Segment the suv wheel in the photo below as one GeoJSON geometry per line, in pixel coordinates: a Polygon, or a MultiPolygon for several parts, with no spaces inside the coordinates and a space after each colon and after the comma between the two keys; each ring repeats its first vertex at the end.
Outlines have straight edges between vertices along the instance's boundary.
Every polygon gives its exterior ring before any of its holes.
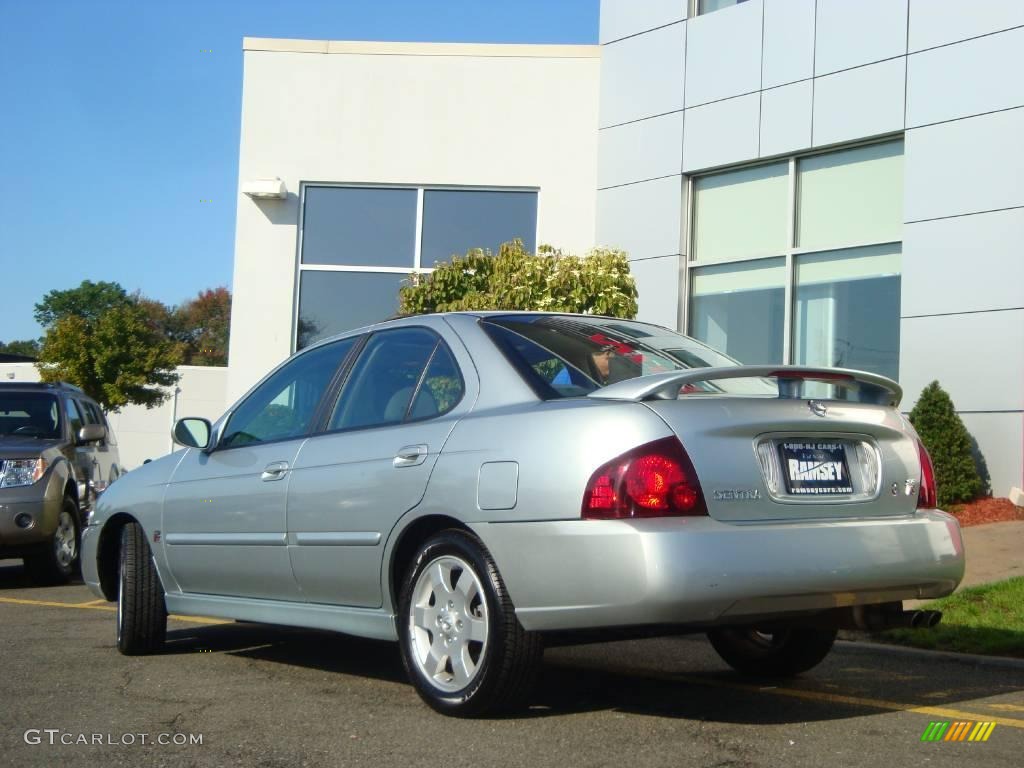
{"type": "Polygon", "coordinates": [[[756,677],[788,677],[797,675],[818,665],[830,651],[836,638],[837,629],[794,628],[765,632],[749,628],[720,628],[707,633],[709,640],[720,657],[741,674],[756,677]]]}
{"type": "Polygon", "coordinates": [[[37,552],[24,558],[24,563],[30,579],[34,583],[41,585],[63,584],[69,581],[79,564],[79,552],[80,536],[78,508],[74,498],[67,496],[63,499],[56,529],[49,543],[37,552]]]}
{"type": "Polygon", "coordinates": [[[118,650],[124,655],[141,655],[158,651],[163,644],[166,633],[167,616],[163,589],[142,527],[138,523],[132,522],[122,527],[121,536],[119,571],[119,583],[116,621],[118,650]]]}
{"type": "Polygon", "coordinates": [[[420,549],[402,584],[399,602],[398,631],[404,667],[421,697],[434,709],[445,714],[460,716],[479,716],[515,709],[526,704],[543,654],[540,636],[522,629],[494,561],[478,539],[462,530],[447,530],[429,539],[420,549]]]}

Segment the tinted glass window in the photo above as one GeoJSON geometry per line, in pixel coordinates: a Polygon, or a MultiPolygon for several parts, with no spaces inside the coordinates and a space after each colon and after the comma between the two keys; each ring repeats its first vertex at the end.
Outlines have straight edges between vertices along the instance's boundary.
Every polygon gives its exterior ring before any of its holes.
{"type": "Polygon", "coordinates": [[[309,432],[319,403],[337,369],[356,342],[356,337],[332,343],[297,356],[261,384],[233,413],[227,425],[221,442],[222,446],[236,446],[299,437],[309,432]]]}
{"type": "Polygon", "coordinates": [[[413,189],[322,187],[308,186],[305,190],[305,199],[302,236],[302,263],[314,264],[402,267],[412,268],[414,261],[416,226],[417,191],[413,189]]]}
{"type": "MultiPolygon", "coordinates": [[[[400,423],[409,416],[409,408],[422,374],[439,340],[435,334],[420,327],[385,331],[373,335],[355,364],[332,415],[329,430],[362,428],[400,423]]],[[[418,405],[428,416],[432,405],[425,399],[418,405]]]]}
{"type": "Polygon", "coordinates": [[[0,396],[0,435],[22,435],[27,437],[56,438],[60,437],[60,423],[57,399],[53,395],[33,392],[2,392],[0,396]]]}
{"type": "Polygon", "coordinates": [[[297,341],[297,349],[301,349],[329,336],[382,321],[394,315],[398,311],[399,289],[405,276],[401,274],[380,273],[303,271],[301,275],[297,341]]]}
{"type": "MultiPolygon", "coordinates": [[[[690,338],[656,326],[619,320],[526,314],[488,317],[483,326],[538,393],[547,398],[580,396],[606,385],[640,376],[696,367],[727,367],[736,365],[735,361],[690,338]]],[[[763,394],[775,393],[777,389],[759,381],[727,380],[715,385],[702,383],[695,388],[700,391],[763,394]]]]}
{"type": "Polygon", "coordinates": [[[65,410],[73,438],[76,438],[84,422],[82,417],[74,400],[68,398],[65,402],[65,410]]]}
{"type": "Polygon", "coordinates": [[[449,349],[443,342],[439,342],[435,350],[421,382],[409,413],[409,419],[419,419],[428,418],[448,412],[460,401],[464,393],[464,383],[456,363],[449,349]]]}
{"type": "Polygon", "coordinates": [[[447,261],[454,254],[463,254],[471,248],[488,248],[496,253],[502,243],[520,238],[528,252],[534,252],[536,241],[537,211],[537,192],[517,192],[466,190],[424,190],[421,262],[422,267],[430,267],[440,261],[447,261]]]}

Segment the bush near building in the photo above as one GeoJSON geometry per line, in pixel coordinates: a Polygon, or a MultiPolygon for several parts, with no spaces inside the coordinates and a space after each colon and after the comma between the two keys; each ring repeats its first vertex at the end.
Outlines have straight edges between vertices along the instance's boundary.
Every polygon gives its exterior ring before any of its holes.
{"type": "Polygon", "coordinates": [[[496,256],[482,249],[472,249],[463,256],[454,256],[450,262],[439,264],[431,274],[412,274],[400,291],[400,313],[406,315],[465,310],[524,310],[585,313],[625,318],[634,318],[637,311],[637,292],[625,252],[606,249],[596,249],[581,257],[564,253],[549,246],[541,246],[537,254],[526,253],[520,240],[502,244],[496,256]]]}
{"type": "Polygon", "coordinates": [[[984,483],[978,471],[971,449],[971,436],[956,411],[950,397],[941,387],[937,381],[933,381],[922,392],[909,417],[930,455],[934,466],[939,505],[944,506],[973,500],[984,491],[984,483]]]}

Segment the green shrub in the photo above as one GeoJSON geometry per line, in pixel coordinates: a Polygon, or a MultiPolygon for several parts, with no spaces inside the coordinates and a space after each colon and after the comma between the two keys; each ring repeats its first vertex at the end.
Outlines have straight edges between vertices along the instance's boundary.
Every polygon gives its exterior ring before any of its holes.
{"type": "Polygon", "coordinates": [[[542,246],[536,254],[526,253],[520,240],[502,244],[497,255],[481,249],[470,250],[465,256],[454,256],[450,262],[438,264],[432,274],[412,274],[400,291],[400,313],[407,315],[459,310],[526,310],[587,313],[633,319],[637,311],[637,290],[624,252],[597,248],[583,257],[565,254],[548,246],[542,246]]]}
{"type": "Polygon", "coordinates": [[[963,422],[958,415],[948,394],[942,389],[937,381],[933,381],[922,392],[909,417],[930,455],[934,466],[939,505],[943,506],[973,500],[983,491],[984,486],[971,451],[971,437],[963,422]]]}

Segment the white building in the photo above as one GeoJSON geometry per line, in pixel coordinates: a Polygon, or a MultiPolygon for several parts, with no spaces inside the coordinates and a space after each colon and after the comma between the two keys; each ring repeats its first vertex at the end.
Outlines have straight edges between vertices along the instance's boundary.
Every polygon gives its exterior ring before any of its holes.
{"type": "Polygon", "coordinates": [[[599,47],[364,43],[246,39],[228,401],[239,395],[275,364],[313,338],[387,318],[397,307],[397,289],[404,275],[474,246],[492,246],[515,236],[580,252],[598,243],[627,250],[640,292],[640,318],[684,330],[747,362],[789,362],[866,368],[899,378],[909,410],[923,386],[935,378],[950,392],[986,459],[997,496],[1024,485],[1024,157],[1024,3],[984,0],[965,5],[948,0],[603,0],[599,47]],[[278,178],[287,190],[283,200],[248,196],[258,179],[278,178]]]}

